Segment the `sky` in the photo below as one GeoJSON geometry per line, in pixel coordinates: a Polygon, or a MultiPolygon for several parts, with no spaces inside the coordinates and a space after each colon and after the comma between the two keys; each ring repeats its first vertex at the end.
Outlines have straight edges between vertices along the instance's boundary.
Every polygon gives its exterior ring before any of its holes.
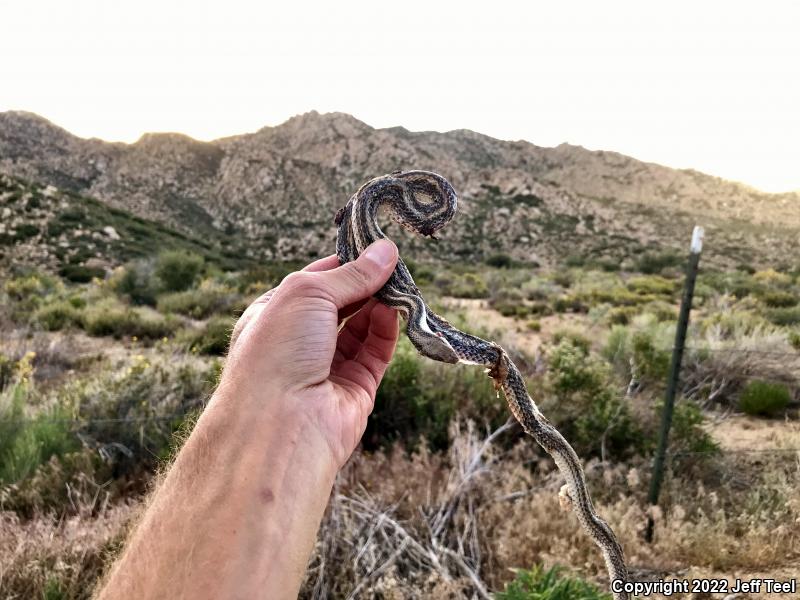
{"type": "Polygon", "coordinates": [[[659,2],[496,0],[478,2],[406,1],[191,1],[28,0],[0,3],[0,110],[32,110],[79,136],[132,142],[148,131],[179,131],[203,140],[253,131],[310,110],[346,112],[375,127],[403,126],[413,131],[467,128],[505,140],[525,139],[543,147],[567,143],[614,151],[677,168],[693,168],[776,193],[800,188],[800,2],[682,1],[659,2]]]}

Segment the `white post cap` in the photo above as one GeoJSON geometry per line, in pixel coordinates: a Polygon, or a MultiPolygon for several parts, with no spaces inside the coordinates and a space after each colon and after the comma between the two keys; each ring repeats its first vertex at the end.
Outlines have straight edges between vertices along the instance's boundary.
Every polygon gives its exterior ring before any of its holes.
{"type": "Polygon", "coordinates": [[[704,238],[704,228],[701,226],[695,226],[693,231],[691,243],[691,253],[698,254],[702,251],[702,247],[704,238]]]}

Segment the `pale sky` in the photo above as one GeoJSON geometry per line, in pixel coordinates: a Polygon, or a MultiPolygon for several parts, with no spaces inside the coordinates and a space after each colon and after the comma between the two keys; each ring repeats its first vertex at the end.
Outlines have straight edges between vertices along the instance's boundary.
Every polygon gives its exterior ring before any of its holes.
{"type": "Polygon", "coordinates": [[[347,112],[375,127],[403,126],[414,131],[466,128],[504,139],[524,139],[545,147],[567,142],[593,149],[607,149],[675,167],[689,167],[772,191],[800,189],[800,2],[668,1],[656,2],[484,0],[480,2],[394,1],[191,1],[28,0],[0,3],[0,108],[34,111],[78,135],[133,142],[146,131],[179,131],[203,140],[256,130],[309,110],[347,112]]]}

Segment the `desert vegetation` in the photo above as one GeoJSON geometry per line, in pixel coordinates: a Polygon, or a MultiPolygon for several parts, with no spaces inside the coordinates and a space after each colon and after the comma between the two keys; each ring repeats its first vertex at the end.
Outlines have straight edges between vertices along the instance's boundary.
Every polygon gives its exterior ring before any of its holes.
{"type": "MultiPolygon", "coordinates": [[[[568,256],[558,268],[544,268],[492,254],[483,264],[409,264],[430,303],[456,325],[505,345],[522,367],[536,401],[581,454],[598,509],[620,535],[633,571],[642,578],[673,574],[716,575],[797,573],[800,558],[799,429],[800,370],[800,265],[786,269],[702,270],[698,284],[668,456],[668,473],[659,507],[649,507],[646,497],[682,283],[681,262],[671,255],[645,255],[628,269],[568,256]],[[656,522],[654,543],[644,542],[643,531],[648,515],[656,522]]],[[[230,329],[244,307],[300,263],[233,266],[183,244],[154,253],[134,253],[112,266],[79,277],[62,269],[8,266],[0,288],[0,585],[3,598],[84,599],[116,552],[159,472],[170,461],[214,388],[223,364],[230,329]]],[[[601,556],[556,498],[561,482],[552,462],[520,430],[481,369],[438,364],[419,357],[404,337],[382,386],[362,444],[338,479],[303,586],[302,597],[455,598],[607,598],[601,556]]]]}

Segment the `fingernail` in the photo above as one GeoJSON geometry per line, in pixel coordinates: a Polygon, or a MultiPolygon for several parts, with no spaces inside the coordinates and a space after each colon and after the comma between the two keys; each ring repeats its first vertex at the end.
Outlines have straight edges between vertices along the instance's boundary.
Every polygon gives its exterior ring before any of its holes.
{"type": "Polygon", "coordinates": [[[366,258],[382,268],[394,263],[395,258],[395,252],[392,243],[384,239],[382,239],[375,242],[366,248],[363,254],[366,258]]]}

